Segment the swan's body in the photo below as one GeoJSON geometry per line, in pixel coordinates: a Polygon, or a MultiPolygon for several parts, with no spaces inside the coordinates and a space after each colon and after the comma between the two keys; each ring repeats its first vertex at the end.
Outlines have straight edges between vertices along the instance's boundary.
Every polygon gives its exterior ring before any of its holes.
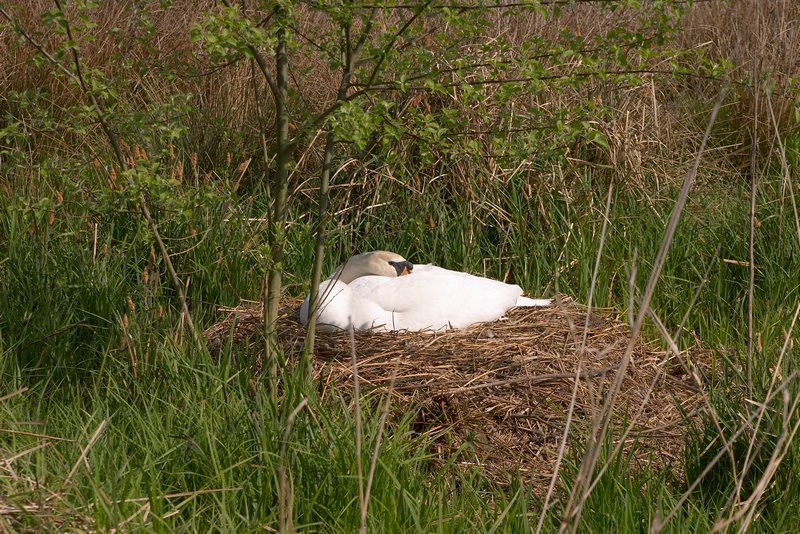
{"type": "MultiPolygon", "coordinates": [[[[551,299],[531,299],[523,296],[520,286],[429,265],[412,265],[399,255],[389,252],[377,251],[354,256],[331,277],[320,285],[317,323],[320,330],[336,330],[353,328],[358,331],[374,330],[385,331],[407,330],[412,331],[432,331],[450,328],[463,328],[476,323],[497,320],[514,306],[549,306],[551,299]]],[[[304,324],[308,321],[308,297],[301,307],[300,317],[304,324]]]]}

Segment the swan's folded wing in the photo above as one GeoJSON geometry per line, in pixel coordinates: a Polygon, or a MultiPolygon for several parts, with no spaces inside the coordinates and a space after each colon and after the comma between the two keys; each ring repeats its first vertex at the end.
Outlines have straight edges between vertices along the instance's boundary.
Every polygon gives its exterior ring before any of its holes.
{"type": "Polygon", "coordinates": [[[515,305],[522,292],[519,287],[501,282],[464,273],[427,265],[416,267],[411,275],[379,281],[363,281],[354,291],[378,305],[391,314],[397,329],[419,330],[437,330],[445,328],[462,328],[475,323],[499,319],[509,309],[515,305]]]}

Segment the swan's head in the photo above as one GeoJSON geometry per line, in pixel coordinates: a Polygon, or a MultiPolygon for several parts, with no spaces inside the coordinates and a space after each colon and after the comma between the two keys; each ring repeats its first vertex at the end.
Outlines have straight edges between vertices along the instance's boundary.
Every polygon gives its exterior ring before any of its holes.
{"type": "Polygon", "coordinates": [[[393,277],[403,276],[409,274],[413,268],[413,264],[401,256],[395,253],[387,251],[372,251],[353,256],[346,261],[345,265],[339,267],[331,278],[345,283],[349,283],[362,276],[376,275],[380,276],[393,277]]]}

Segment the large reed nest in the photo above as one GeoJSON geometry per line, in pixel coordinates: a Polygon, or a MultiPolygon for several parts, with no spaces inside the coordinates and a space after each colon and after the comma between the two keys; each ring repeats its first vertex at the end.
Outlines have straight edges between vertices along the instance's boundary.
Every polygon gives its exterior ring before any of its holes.
{"type": "MultiPolygon", "coordinates": [[[[354,344],[362,396],[384,397],[391,390],[393,408],[416,410],[415,430],[432,435],[440,460],[447,461],[460,448],[456,463],[465,466],[479,466],[501,483],[518,475],[539,489],[546,488],[554,467],[578,374],[572,428],[573,443],[582,443],[617,371],[631,336],[630,328],[609,310],[593,310],[587,320],[587,308],[561,298],[553,308],[515,308],[503,319],[465,329],[436,333],[354,333],[354,344]]],[[[638,339],[614,408],[612,443],[618,444],[626,428],[622,451],[633,451],[633,464],[645,462],[662,467],[681,457],[688,426],[704,406],[702,378],[710,368],[711,352],[695,348],[676,355],[638,339]]],[[[325,396],[334,389],[350,396],[353,390],[352,346],[349,333],[317,334],[313,371],[325,396]]],[[[246,306],[228,310],[228,316],[204,332],[211,352],[217,354],[229,343],[250,345],[252,354],[258,354],[264,343],[260,337],[262,313],[260,307],[246,306]]],[[[289,365],[299,357],[303,349],[305,329],[292,315],[300,300],[286,300],[279,324],[279,336],[289,365]]],[[[581,450],[566,451],[574,461],[581,450]]]]}

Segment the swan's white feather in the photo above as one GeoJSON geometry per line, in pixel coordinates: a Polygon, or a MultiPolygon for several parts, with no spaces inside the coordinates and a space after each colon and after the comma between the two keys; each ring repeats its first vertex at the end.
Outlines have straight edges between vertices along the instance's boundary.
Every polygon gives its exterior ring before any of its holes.
{"type": "MultiPolygon", "coordinates": [[[[318,329],[325,331],[354,328],[359,331],[373,330],[388,331],[434,331],[452,328],[463,328],[476,323],[497,320],[514,306],[549,306],[551,299],[531,299],[523,296],[519,286],[431,265],[415,265],[411,274],[400,277],[372,275],[362,275],[347,283],[334,279],[325,280],[320,286],[321,304],[317,313],[318,329]]],[[[305,323],[308,319],[308,298],[300,309],[301,320],[305,323]]]]}
{"type": "Polygon", "coordinates": [[[552,305],[552,299],[533,299],[525,296],[521,296],[517,298],[516,307],[546,307],[552,305]]]}

